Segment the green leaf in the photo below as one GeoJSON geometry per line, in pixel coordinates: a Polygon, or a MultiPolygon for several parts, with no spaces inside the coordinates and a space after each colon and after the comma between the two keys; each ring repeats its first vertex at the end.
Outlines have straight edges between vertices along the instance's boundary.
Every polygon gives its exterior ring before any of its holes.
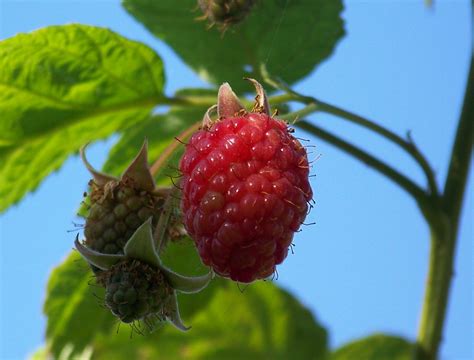
{"type": "Polygon", "coordinates": [[[130,358],[189,359],[290,359],[325,359],[327,340],[326,331],[316,323],[312,314],[288,293],[269,282],[261,282],[252,284],[242,291],[233,282],[220,280],[222,284],[215,292],[209,302],[188,323],[192,326],[191,330],[183,334],[168,326],[149,337],[128,340],[129,333],[125,330],[117,335],[108,338],[102,337],[97,341],[94,352],[94,359],[113,358],[118,360],[130,358]]]}
{"type": "Polygon", "coordinates": [[[202,15],[195,0],[182,0],[178,3],[174,0],[122,0],[126,10],[140,21],[155,35],[171,46],[182,59],[204,79],[216,85],[228,81],[234,90],[239,92],[252,90],[251,86],[242,80],[243,76],[262,80],[259,71],[261,64],[266,64],[270,73],[278,76],[288,83],[292,83],[307,76],[317,65],[331,55],[338,40],[344,35],[343,22],[340,16],[343,7],[340,0],[288,0],[258,1],[248,18],[241,24],[228,30],[222,34],[216,27],[209,29],[208,22],[196,19],[202,15]]]}
{"type": "Polygon", "coordinates": [[[351,360],[355,359],[374,360],[409,360],[413,359],[414,349],[414,345],[405,339],[400,337],[382,334],[375,334],[366,338],[352,342],[336,350],[331,356],[331,360],[351,360]]]}
{"type": "Polygon", "coordinates": [[[81,25],[50,26],[28,34],[21,34],[0,42],[0,153],[0,212],[19,200],[28,192],[34,190],[45,176],[58,169],[68,156],[86,142],[107,137],[116,131],[135,125],[147,119],[154,106],[158,104],[163,92],[164,79],[161,59],[149,48],[142,44],[128,40],[106,29],[81,25]]]}
{"type": "Polygon", "coordinates": [[[226,287],[219,290],[206,310],[197,314],[192,323],[196,331],[192,333],[193,338],[188,341],[187,349],[193,354],[192,358],[210,359],[239,358],[246,354],[255,354],[252,358],[271,359],[318,359],[324,357],[326,349],[326,331],[316,323],[312,314],[287,292],[270,283],[259,282],[251,285],[241,291],[235,283],[227,282],[226,287]],[[239,349],[243,349],[243,354],[239,356],[239,349]]]}
{"type": "MultiPolygon", "coordinates": [[[[92,358],[126,360],[138,358],[189,359],[239,359],[243,357],[254,359],[323,359],[326,353],[327,339],[326,331],[317,323],[311,313],[287,292],[268,282],[258,282],[241,289],[233,282],[219,278],[214,279],[206,289],[196,294],[179,294],[179,303],[183,320],[193,328],[184,335],[168,324],[147,336],[134,335],[131,327],[124,325],[118,327],[117,322],[107,309],[102,308],[96,296],[102,297],[103,293],[100,288],[88,286],[93,276],[85,263],[75,251],[53,273],[49,281],[45,312],[48,317],[47,336],[48,351],[55,358],[77,358],[81,355],[92,353],[92,358]]],[[[195,247],[190,238],[169,243],[162,256],[163,262],[174,270],[187,275],[201,274],[206,271],[200,260],[195,247]]]]}
{"type": "Polygon", "coordinates": [[[48,358],[48,353],[46,348],[45,347],[41,347],[32,354],[30,355],[28,359],[31,360],[47,360],[48,358]]]}
{"type": "Polygon", "coordinates": [[[44,306],[44,312],[48,319],[46,333],[48,348],[54,358],[58,358],[61,353],[68,352],[67,358],[82,353],[95,337],[103,333],[108,333],[117,327],[117,321],[108,310],[101,306],[104,293],[103,289],[94,285],[93,275],[86,262],[82,260],[78,252],[72,252],[63,263],[52,272],[47,287],[47,296],[44,306]]]}

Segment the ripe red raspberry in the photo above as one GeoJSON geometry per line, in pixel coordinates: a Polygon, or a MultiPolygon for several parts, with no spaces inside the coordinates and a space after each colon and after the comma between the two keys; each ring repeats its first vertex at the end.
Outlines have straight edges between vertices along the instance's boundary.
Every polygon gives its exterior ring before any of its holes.
{"type": "MultiPolygon", "coordinates": [[[[212,267],[217,274],[245,283],[273,275],[276,266],[285,259],[294,234],[305,219],[312,193],[308,179],[309,169],[306,151],[297,139],[290,134],[286,123],[270,116],[265,94],[260,85],[256,83],[258,93],[256,111],[248,113],[239,109],[240,103],[228,85],[224,84],[219,91],[219,120],[213,124],[207,124],[193,135],[180,162],[182,175],[183,198],[181,204],[186,229],[195,242],[202,260],[207,265],[212,267]]],[[[206,113],[205,122],[209,123],[210,119],[206,113]]]]}

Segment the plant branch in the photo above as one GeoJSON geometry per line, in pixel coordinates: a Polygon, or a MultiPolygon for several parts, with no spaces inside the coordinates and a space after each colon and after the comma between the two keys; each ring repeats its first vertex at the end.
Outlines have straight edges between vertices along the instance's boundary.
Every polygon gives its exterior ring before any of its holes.
{"type": "Polygon", "coordinates": [[[209,107],[216,103],[216,96],[206,96],[192,95],[190,96],[182,96],[170,97],[164,96],[157,98],[157,105],[168,105],[189,106],[198,106],[209,107]]]}
{"type": "Polygon", "coordinates": [[[438,221],[430,223],[432,235],[429,266],[425,296],[417,340],[418,344],[418,358],[431,360],[436,359],[443,331],[453,271],[456,243],[460,217],[470,162],[472,155],[474,136],[474,63],[471,57],[471,63],[461,116],[459,122],[453,147],[446,181],[440,207],[440,214],[438,221]]]}
{"type": "Polygon", "coordinates": [[[454,223],[458,222],[460,213],[466,184],[470,161],[472,154],[474,135],[474,59],[471,57],[471,63],[462,111],[451,156],[447,179],[445,183],[443,199],[443,206],[446,212],[449,213],[454,223]]]}
{"type": "Polygon", "coordinates": [[[312,97],[303,95],[294,91],[281,81],[271,78],[264,66],[262,72],[265,81],[270,85],[285,92],[288,97],[286,101],[299,101],[307,106],[298,112],[296,112],[284,115],[284,119],[289,119],[290,116],[300,115],[303,116],[315,111],[319,111],[334,115],[338,117],[361,126],[378,134],[389,140],[404,150],[419,164],[426,176],[430,191],[434,196],[438,196],[438,189],[433,170],[424,156],[418,149],[409,133],[406,140],[395,133],[380,125],[363,117],[312,97]]]}
{"type": "Polygon", "coordinates": [[[406,140],[387,129],[375,123],[360,116],[337,107],[321,101],[318,101],[319,106],[321,111],[343,118],[352,122],[358,124],[379,134],[391,141],[407,152],[417,162],[424,172],[428,182],[429,188],[433,195],[438,195],[438,189],[433,171],[426,158],[420,152],[413,141],[409,132],[408,135],[408,139],[406,140]]]}
{"type": "Polygon", "coordinates": [[[287,121],[292,124],[296,124],[299,120],[306,116],[319,110],[319,106],[315,103],[311,103],[299,110],[282,115],[277,116],[279,119],[287,121]]]}
{"type": "MultiPolygon", "coordinates": [[[[195,106],[210,107],[216,104],[217,100],[217,89],[215,96],[207,96],[209,95],[202,96],[196,95],[176,96],[172,97],[164,96],[157,98],[152,102],[157,106],[159,105],[184,106],[195,106]]],[[[280,95],[269,96],[269,102],[275,105],[285,103],[289,101],[294,101],[294,96],[286,94],[280,94],[280,95]]],[[[250,101],[246,99],[239,99],[245,106],[249,108],[253,105],[253,101],[250,101]]]]}
{"type": "Polygon", "coordinates": [[[359,148],[340,138],[321,128],[306,121],[302,120],[294,125],[329,143],[359,160],[375,170],[389,178],[415,198],[420,205],[425,203],[427,197],[424,191],[416,184],[408,178],[372,155],[359,148]]]}

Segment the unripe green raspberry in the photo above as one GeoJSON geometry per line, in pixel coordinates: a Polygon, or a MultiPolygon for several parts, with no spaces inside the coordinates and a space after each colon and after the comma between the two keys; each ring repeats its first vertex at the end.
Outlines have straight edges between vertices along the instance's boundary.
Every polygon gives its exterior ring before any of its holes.
{"type": "Polygon", "coordinates": [[[147,147],[146,142],[137,156],[119,179],[96,171],[87,161],[82,150],[82,159],[94,178],[89,183],[91,189],[89,213],[86,219],[84,233],[86,238],[84,243],[91,249],[106,254],[122,254],[124,246],[138,227],[151,217],[153,226],[155,226],[161,213],[164,200],[164,193],[156,188],[147,164],[147,147]]]}
{"type": "Polygon", "coordinates": [[[91,204],[88,217],[87,217],[84,231],[87,246],[94,250],[108,254],[115,254],[122,253],[124,245],[140,225],[150,217],[153,217],[153,226],[157,223],[163,202],[163,197],[158,194],[141,189],[132,178],[123,177],[120,181],[113,180],[103,186],[97,185],[92,179],[90,183],[91,190],[90,197],[91,204]]]}
{"type": "Polygon", "coordinates": [[[98,276],[98,281],[106,287],[105,300],[105,304],[123,323],[130,323],[136,320],[144,319],[149,316],[153,316],[164,322],[170,314],[172,310],[166,307],[169,302],[174,290],[168,283],[162,273],[159,269],[137,260],[131,259],[126,259],[113,266],[110,270],[105,271],[98,276]]]}

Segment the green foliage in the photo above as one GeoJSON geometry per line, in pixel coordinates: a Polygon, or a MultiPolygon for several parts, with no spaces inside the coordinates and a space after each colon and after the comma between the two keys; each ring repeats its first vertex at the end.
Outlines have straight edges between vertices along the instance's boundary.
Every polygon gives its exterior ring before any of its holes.
{"type": "Polygon", "coordinates": [[[223,34],[216,28],[208,29],[208,22],[196,19],[202,15],[198,9],[196,0],[182,0],[178,2],[174,0],[124,0],[123,4],[127,11],[133,15],[158,37],[162,39],[176,51],[179,56],[203,78],[217,85],[226,81],[231,83],[235,92],[249,91],[248,87],[241,80],[243,76],[261,79],[259,71],[261,64],[266,64],[270,73],[276,74],[288,83],[292,83],[308,75],[317,65],[331,54],[337,42],[344,34],[343,25],[340,15],[342,4],[340,0],[330,0],[258,1],[243,23],[229,29],[223,34]]]}
{"type": "Polygon", "coordinates": [[[109,311],[100,306],[104,293],[103,288],[89,285],[94,283],[94,279],[88,265],[77,252],[72,252],[63,263],[54,270],[50,277],[47,288],[47,296],[44,306],[44,312],[48,318],[46,334],[48,349],[56,359],[67,347],[71,356],[81,353],[98,334],[109,332],[116,327],[116,320],[109,311]]]}
{"type": "Polygon", "coordinates": [[[34,352],[29,358],[31,360],[46,360],[47,358],[47,352],[46,348],[42,347],[34,352]]]}
{"type": "Polygon", "coordinates": [[[94,354],[96,359],[125,359],[129,358],[168,359],[238,359],[246,358],[253,359],[323,359],[326,351],[326,331],[316,324],[310,312],[304,308],[286,292],[269,283],[254,283],[241,293],[234,283],[219,281],[223,283],[206,306],[191,319],[192,329],[187,333],[179,332],[169,326],[149,337],[129,339],[129,330],[125,329],[116,336],[98,339],[94,354]]]}
{"type": "MultiPolygon", "coordinates": [[[[185,334],[167,325],[149,336],[130,336],[132,329],[125,325],[121,326],[117,335],[117,322],[107,309],[100,306],[103,291],[98,287],[92,287],[88,284],[93,282],[92,274],[77,253],[73,253],[51,275],[45,307],[45,313],[48,317],[47,335],[49,352],[56,358],[61,355],[69,359],[92,350],[93,358],[102,359],[158,358],[171,359],[229,359],[247,356],[256,359],[286,359],[290,357],[296,359],[322,359],[326,353],[327,339],[326,331],[316,323],[313,315],[288,293],[269,282],[261,282],[252,284],[241,291],[235,283],[216,278],[207,289],[197,294],[179,296],[180,307],[185,323],[193,326],[192,330],[185,334]]],[[[175,270],[191,275],[201,274],[207,270],[201,263],[190,239],[169,243],[163,255],[163,262],[175,270]]]]}
{"type": "MultiPolygon", "coordinates": [[[[166,248],[160,256],[164,264],[169,268],[181,274],[190,276],[197,275],[201,275],[206,273],[210,270],[203,265],[197,252],[193,241],[190,238],[186,237],[180,240],[167,243],[166,248]]],[[[220,288],[226,282],[215,278],[205,290],[191,295],[183,294],[178,294],[181,314],[185,322],[185,325],[193,325],[192,321],[192,317],[206,306],[211,300],[216,290],[220,288]]]]}
{"type": "MultiPolygon", "coordinates": [[[[143,142],[143,138],[149,138],[149,144],[148,151],[150,160],[157,159],[162,152],[170,145],[176,142],[176,137],[192,125],[202,120],[203,115],[207,109],[208,104],[204,105],[184,106],[172,106],[167,113],[155,115],[124,133],[121,139],[111,150],[103,169],[107,173],[118,175],[122,172],[133,158],[143,142]]],[[[180,145],[167,164],[158,175],[157,180],[159,184],[171,184],[170,176],[176,176],[176,170],[178,162],[184,147],[180,145]]],[[[217,95],[216,90],[194,89],[182,89],[175,94],[178,96],[211,96],[216,99],[217,95]]]]}
{"type": "Polygon", "coordinates": [[[50,26],[28,34],[22,34],[0,42],[0,153],[0,212],[21,199],[27,192],[35,189],[43,178],[60,167],[66,158],[86,142],[107,137],[117,131],[144,121],[162,94],[164,83],[162,60],[151,49],[142,44],[128,40],[106,29],[82,25],[50,26]]]}
{"type": "Polygon", "coordinates": [[[352,360],[356,359],[373,360],[409,360],[413,359],[414,349],[414,345],[403,338],[384,334],[375,334],[361,340],[357,340],[346,345],[335,351],[330,358],[332,360],[352,360]]]}
{"type": "MultiPolygon", "coordinates": [[[[145,45],[124,38],[106,29],[82,25],[50,26],[28,34],[22,34],[0,42],[0,211],[17,202],[84,144],[119,132],[123,135],[112,149],[104,168],[105,172],[117,175],[121,173],[139,149],[145,137],[149,138],[149,157],[152,162],[176,143],[175,137],[202,119],[203,114],[216,95],[215,89],[182,89],[168,102],[174,104],[164,113],[152,114],[153,107],[163,102],[164,77],[162,61],[156,53],[145,45]]],[[[192,295],[180,294],[179,301],[184,322],[194,328],[184,334],[167,325],[147,336],[132,335],[133,329],[127,326],[118,327],[118,321],[102,306],[103,289],[96,286],[90,268],[74,251],[50,276],[44,310],[47,317],[46,346],[32,355],[32,359],[61,358],[125,359],[322,359],[407,360],[412,358],[415,345],[400,337],[378,334],[350,343],[327,355],[327,331],[317,323],[312,314],[291,295],[271,282],[258,282],[241,289],[232,282],[217,278],[202,292],[192,295]]],[[[337,42],[344,35],[341,0],[260,0],[243,22],[222,32],[197,19],[200,15],[196,0],[124,0],[123,6],[154,34],[165,41],[202,77],[214,85],[229,81],[237,92],[250,91],[251,87],[241,77],[261,78],[261,65],[290,84],[302,79],[331,54],[337,42]]],[[[189,275],[202,274],[208,270],[202,265],[192,240],[185,238],[167,244],[162,257],[164,263],[178,272],[189,275]]],[[[155,178],[161,184],[170,184],[183,146],[179,145],[155,178]]],[[[288,111],[288,104],[282,103],[281,109],[288,111]]]]}
{"type": "Polygon", "coordinates": [[[191,358],[203,359],[244,358],[244,354],[254,359],[322,359],[326,351],[326,333],[324,329],[314,323],[314,319],[310,312],[285,291],[276,287],[270,283],[259,282],[251,285],[242,292],[238,289],[236,284],[227,282],[225,287],[219,290],[206,310],[194,318],[193,325],[198,329],[187,342],[188,348],[192,354],[191,358]]]}

